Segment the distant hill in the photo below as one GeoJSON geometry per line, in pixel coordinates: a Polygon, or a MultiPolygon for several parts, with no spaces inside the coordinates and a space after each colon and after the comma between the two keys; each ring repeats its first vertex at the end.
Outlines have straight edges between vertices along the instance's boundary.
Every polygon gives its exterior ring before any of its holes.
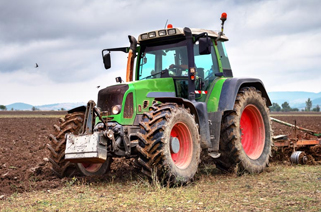
{"type": "Polygon", "coordinates": [[[285,91],[281,92],[269,92],[268,94],[272,103],[277,103],[281,106],[286,100],[292,108],[296,108],[303,109],[305,108],[306,104],[305,102],[310,98],[312,102],[312,108],[314,108],[318,105],[321,106],[321,92],[317,93],[310,92],[292,91],[285,91]]]}
{"type": "Polygon", "coordinates": [[[32,110],[33,105],[28,104],[24,103],[12,103],[14,104],[6,105],[7,110],[13,110],[11,109],[16,110],[32,110]]]}
{"type": "Polygon", "coordinates": [[[61,110],[62,108],[66,110],[70,110],[71,109],[79,106],[86,105],[86,103],[80,102],[76,103],[58,103],[46,105],[38,105],[36,106],[24,103],[15,103],[8,105],[6,105],[7,110],[32,110],[33,107],[35,107],[40,110],[48,110],[46,111],[55,110],[61,110]]]}
{"type": "Polygon", "coordinates": [[[84,105],[86,106],[86,103],[80,102],[81,103],[77,102],[79,103],[60,103],[45,105],[37,106],[35,107],[41,110],[61,110],[63,107],[65,110],[69,110],[76,107],[84,105]]]}

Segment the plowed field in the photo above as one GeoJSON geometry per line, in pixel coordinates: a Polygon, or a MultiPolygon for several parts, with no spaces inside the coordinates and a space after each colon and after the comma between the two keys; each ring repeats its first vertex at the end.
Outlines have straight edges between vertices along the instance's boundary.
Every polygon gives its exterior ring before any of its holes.
{"type": "MultiPolygon", "coordinates": [[[[41,111],[33,112],[18,112],[0,111],[0,199],[15,192],[21,193],[21,192],[37,190],[49,190],[53,188],[57,188],[65,185],[66,179],[60,179],[56,177],[51,173],[49,164],[47,161],[48,153],[46,146],[48,140],[47,136],[53,132],[53,125],[58,123],[59,116],[63,117],[66,112],[45,112],[41,111]]],[[[321,114],[300,114],[275,114],[275,118],[292,123],[296,120],[298,125],[321,133],[321,114]]],[[[127,161],[120,163],[116,160],[112,167],[112,172],[116,175],[118,169],[120,174],[125,170],[134,170],[131,164],[127,161]]],[[[275,134],[282,134],[291,135],[292,131],[291,128],[279,124],[271,123],[275,134]]],[[[300,133],[300,136],[307,137],[304,133],[300,133]]]]}
{"type": "MultiPolygon", "coordinates": [[[[295,125],[295,120],[297,126],[309,129],[314,131],[317,133],[321,133],[321,113],[272,113],[271,116],[272,117],[289,123],[295,125]]],[[[272,126],[274,133],[274,135],[287,135],[291,137],[295,137],[294,136],[301,138],[307,139],[312,138],[310,139],[315,139],[315,137],[311,136],[306,133],[297,130],[295,136],[295,131],[292,128],[278,123],[272,122],[272,126]]]]}

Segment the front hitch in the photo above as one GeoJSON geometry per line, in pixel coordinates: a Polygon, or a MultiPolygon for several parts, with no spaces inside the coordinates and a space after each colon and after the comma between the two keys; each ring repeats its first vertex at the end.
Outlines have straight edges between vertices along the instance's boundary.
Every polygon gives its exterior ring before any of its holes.
{"type": "Polygon", "coordinates": [[[95,121],[95,114],[98,116],[104,125],[105,128],[107,128],[107,126],[105,122],[102,118],[99,111],[98,110],[95,106],[96,106],[95,102],[92,100],[90,100],[87,104],[84,120],[82,128],[81,134],[87,134],[85,135],[92,134],[93,134],[93,132],[95,121]]]}
{"type": "MultiPolygon", "coordinates": [[[[95,106],[96,105],[94,101],[90,100],[87,104],[84,120],[80,133],[77,135],[71,134],[73,133],[66,134],[66,139],[65,160],[70,161],[74,163],[103,163],[107,158],[107,150],[108,140],[106,135],[101,131],[94,132],[95,114],[98,116],[105,127],[107,129],[105,121],[102,118],[99,111],[95,106]]],[[[110,135],[107,137],[110,139],[110,135]]]]}

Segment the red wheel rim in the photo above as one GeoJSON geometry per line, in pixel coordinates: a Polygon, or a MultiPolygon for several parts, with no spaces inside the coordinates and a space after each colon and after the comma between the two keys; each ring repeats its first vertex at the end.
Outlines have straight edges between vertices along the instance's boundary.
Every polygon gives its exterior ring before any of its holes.
{"type": "Polygon", "coordinates": [[[82,165],[85,169],[87,171],[91,173],[97,172],[101,167],[102,165],[102,163],[82,163],[82,165]]]}
{"type": "Polygon", "coordinates": [[[176,153],[171,152],[171,157],[174,163],[178,168],[183,169],[187,167],[190,163],[192,159],[193,147],[193,143],[192,139],[191,134],[187,126],[183,123],[181,122],[177,122],[172,129],[171,133],[171,137],[176,137],[179,141],[179,151],[176,153]]]}
{"type": "Polygon", "coordinates": [[[241,134],[241,141],[243,148],[245,152],[249,158],[254,160],[259,158],[261,155],[263,151],[265,143],[265,129],[263,119],[261,114],[257,107],[251,104],[250,104],[245,107],[245,108],[242,114],[240,122],[241,134]]]}

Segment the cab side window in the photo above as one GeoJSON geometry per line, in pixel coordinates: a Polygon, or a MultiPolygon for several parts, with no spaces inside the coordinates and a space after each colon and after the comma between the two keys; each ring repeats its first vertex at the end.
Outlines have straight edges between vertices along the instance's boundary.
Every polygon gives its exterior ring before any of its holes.
{"type": "Polygon", "coordinates": [[[195,89],[197,90],[204,91],[208,89],[210,84],[216,78],[215,73],[219,73],[219,69],[217,59],[214,48],[215,47],[211,46],[211,54],[201,55],[199,54],[198,45],[194,45],[194,57],[196,69],[196,85],[195,89]]]}
{"type": "Polygon", "coordinates": [[[223,70],[224,76],[232,77],[232,72],[228,57],[225,47],[224,42],[219,41],[217,42],[217,46],[220,56],[220,58],[223,70]]]}
{"type": "Polygon", "coordinates": [[[151,75],[151,73],[155,70],[156,64],[155,66],[155,61],[156,55],[152,52],[148,52],[150,53],[145,53],[145,54],[141,56],[140,67],[139,79],[143,79],[146,78],[151,75]]]}

